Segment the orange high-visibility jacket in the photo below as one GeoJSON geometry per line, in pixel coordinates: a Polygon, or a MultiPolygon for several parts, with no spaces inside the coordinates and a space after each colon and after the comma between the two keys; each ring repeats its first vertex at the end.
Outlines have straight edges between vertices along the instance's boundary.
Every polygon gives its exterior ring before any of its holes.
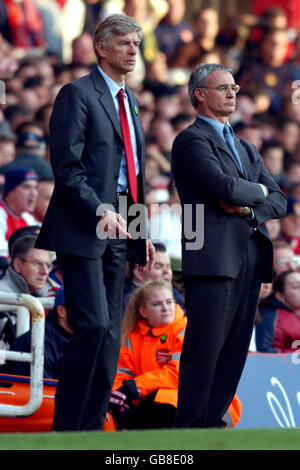
{"type": "MultiPolygon", "coordinates": [[[[137,327],[129,336],[126,344],[121,347],[117,371],[113,387],[113,391],[122,386],[123,380],[130,379],[134,379],[140,392],[140,397],[143,398],[153,391],[158,389],[154,402],[170,404],[177,408],[178,391],[179,363],[187,321],[183,311],[177,303],[175,309],[175,319],[169,324],[162,327],[151,329],[147,322],[143,319],[138,323],[137,327]]],[[[240,418],[242,405],[236,394],[228,410],[231,416],[233,426],[236,426],[240,418]]]]}
{"type": "Polygon", "coordinates": [[[121,346],[117,372],[113,388],[113,390],[118,389],[122,384],[123,380],[128,379],[134,379],[140,392],[141,399],[145,397],[154,390],[158,390],[155,398],[155,402],[170,404],[177,407],[179,363],[187,320],[180,306],[176,304],[175,311],[175,319],[169,324],[162,327],[151,329],[146,320],[141,320],[138,324],[137,328],[130,334],[126,345],[121,346]]]}

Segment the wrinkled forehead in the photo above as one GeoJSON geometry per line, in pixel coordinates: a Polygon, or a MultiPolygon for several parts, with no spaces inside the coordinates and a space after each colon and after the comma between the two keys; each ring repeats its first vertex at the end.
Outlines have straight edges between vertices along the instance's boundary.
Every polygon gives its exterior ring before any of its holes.
{"type": "Polygon", "coordinates": [[[50,255],[49,251],[36,248],[30,248],[29,252],[28,253],[28,257],[30,257],[33,261],[48,262],[50,261],[50,255]]]}
{"type": "Polygon", "coordinates": [[[208,76],[206,80],[206,84],[217,86],[225,84],[234,84],[235,82],[234,78],[231,73],[225,70],[215,70],[208,76]]]}

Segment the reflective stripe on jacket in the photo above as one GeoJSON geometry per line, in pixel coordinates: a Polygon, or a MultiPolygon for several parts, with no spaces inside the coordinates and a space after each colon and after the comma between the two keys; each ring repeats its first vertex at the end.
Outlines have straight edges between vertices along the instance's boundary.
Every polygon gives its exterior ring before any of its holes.
{"type": "Polygon", "coordinates": [[[141,398],[143,398],[153,391],[157,389],[155,401],[161,403],[167,403],[177,407],[179,365],[180,357],[183,341],[187,320],[180,306],[176,304],[175,311],[175,319],[169,324],[162,327],[151,329],[145,320],[141,320],[135,330],[130,334],[126,345],[121,347],[117,373],[114,384],[113,391],[122,385],[123,380],[134,378],[140,392],[141,398]]]}

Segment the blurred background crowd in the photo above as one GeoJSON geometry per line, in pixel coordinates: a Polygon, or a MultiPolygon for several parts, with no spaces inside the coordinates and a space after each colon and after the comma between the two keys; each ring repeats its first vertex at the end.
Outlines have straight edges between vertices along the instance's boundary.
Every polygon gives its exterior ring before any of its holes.
{"type": "MultiPolygon", "coordinates": [[[[123,12],[136,18],[143,27],[144,37],[139,54],[136,71],[127,77],[127,82],[137,95],[146,141],[146,182],[150,237],[155,242],[163,243],[170,259],[175,286],[184,294],[180,283],[181,227],[179,201],[170,174],[170,152],[175,135],[195,120],[195,112],[188,95],[187,84],[191,71],[201,63],[221,63],[230,67],[241,90],[237,96],[237,108],[230,121],[236,133],[257,147],[268,169],[288,197],[288,212],[283,219],[269,221],[267,225],[275,247],[274,277],[282,271],[297,271],[300,264],[300,18],[298,30],[297,19],[291,13],[290,5],[298,2],[260,2],[259,14],[255,9],[256,2],[216,1],[161,0],[0,0],[0,183],[3,193],[7,171],[18,168],[27,168],[38,175],[38,189],[21,209],[32,216],[31,226],[42,222],[54,186],[53,175],[49,161],[49,138],[48,125],[54,100],[60,88],[68,82],[89,73],[96,64],[92,41],[93,30],[97,22],[111,13],[123,12]],[[169,209],[173,207],[171,217],[169,209]]],[[[262,288],[261,305],[265,306],[265,299],[275,295],[270,284],[262,288]]],[[[297,305],[291,307],[286,299],[281,298],[280,303],[295,315],[300,309],[300,295],[297,305]]],[[[273,331],[268,344],[271,348],[276,325],[274,314],[267,327],[273,331]]],[[[12,189],[27,178],[22,175],[12,177],[12,189]]],[[[0,221],[0,237],[9,238],[3,226],[6,222],[0,221]]],[[[300,338],[299,317],[294,328],[295,338],[300,338]]],[[[9,263],[9,256],[4,246],[2,255],[9,263]]],[[[263,324],[262,312],[258,311],[257,321],[263,324]]],[[[300,283],[296,287],[300,294],[300,283]]]]}

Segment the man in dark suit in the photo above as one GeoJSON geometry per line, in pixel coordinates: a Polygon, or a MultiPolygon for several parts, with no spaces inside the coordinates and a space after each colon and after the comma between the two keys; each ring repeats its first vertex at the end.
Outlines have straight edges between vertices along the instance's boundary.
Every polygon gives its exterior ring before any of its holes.
{"type": "Polygon", "coordinates": [[[130,257],[145,268],[153,265],[154,251],[152,244],[144,238],[137,238],[128,232],[125,218],[121,216],[118,202],[121,196],[125,198],[129,207],[133,202],[144,203],[144,141],[137,100],[133,94],[125,85],[126,74],[134,70],[138,50],[142,35],[141,27],[134,19],[124,15],[111,15],[95,27],[94,46],[99,65],[92,73],[68,84],[61,89],[55,102],[50,122],[51,144],[51,161],[55,179],[55,188],[38,238],[37,247],[56,251],[58,264],[62,272],[68,321],[74,332],[64,356],[56,396],[53,429],[58,431],[71,430],[100,430],[104,422],[111,390],[116,370],[120,344],[120,329],[126,256],[130,257]],[[127,124],[127,135],[123,135],[124,115],[124,105],[127,124]],[[120,94],[124,95],[124,103],[119,102],[120,94]],[[123,108],[123,118],[119,113],[123,108]]]}
{"type": "Polygon", "coordinates": [[[191,75],[189,83],[190,97],[198,115],[194,123],[176,137],[172,151],[172,169],[183,210],[183,237],[182,270],[184,278],[186,307],[188,322],[181,359],[178,406],[175,427],[222,427],[226,424],[222,419],[234,395],[246,360],[253,327],[257,300],[261,282],[272,282],[272,243],[264,223],[268,219],[279,218],[284,215],[286,208],[285,197],[266,169],[256,148],[244,140],[234,135],[228,121],[228,116],[235,110],[236,94],[239,90],[229,69],[221,65],[209,64],[199,66],[191,75]],[[193,232],[197,236],[192,239],[193,232]]]}

